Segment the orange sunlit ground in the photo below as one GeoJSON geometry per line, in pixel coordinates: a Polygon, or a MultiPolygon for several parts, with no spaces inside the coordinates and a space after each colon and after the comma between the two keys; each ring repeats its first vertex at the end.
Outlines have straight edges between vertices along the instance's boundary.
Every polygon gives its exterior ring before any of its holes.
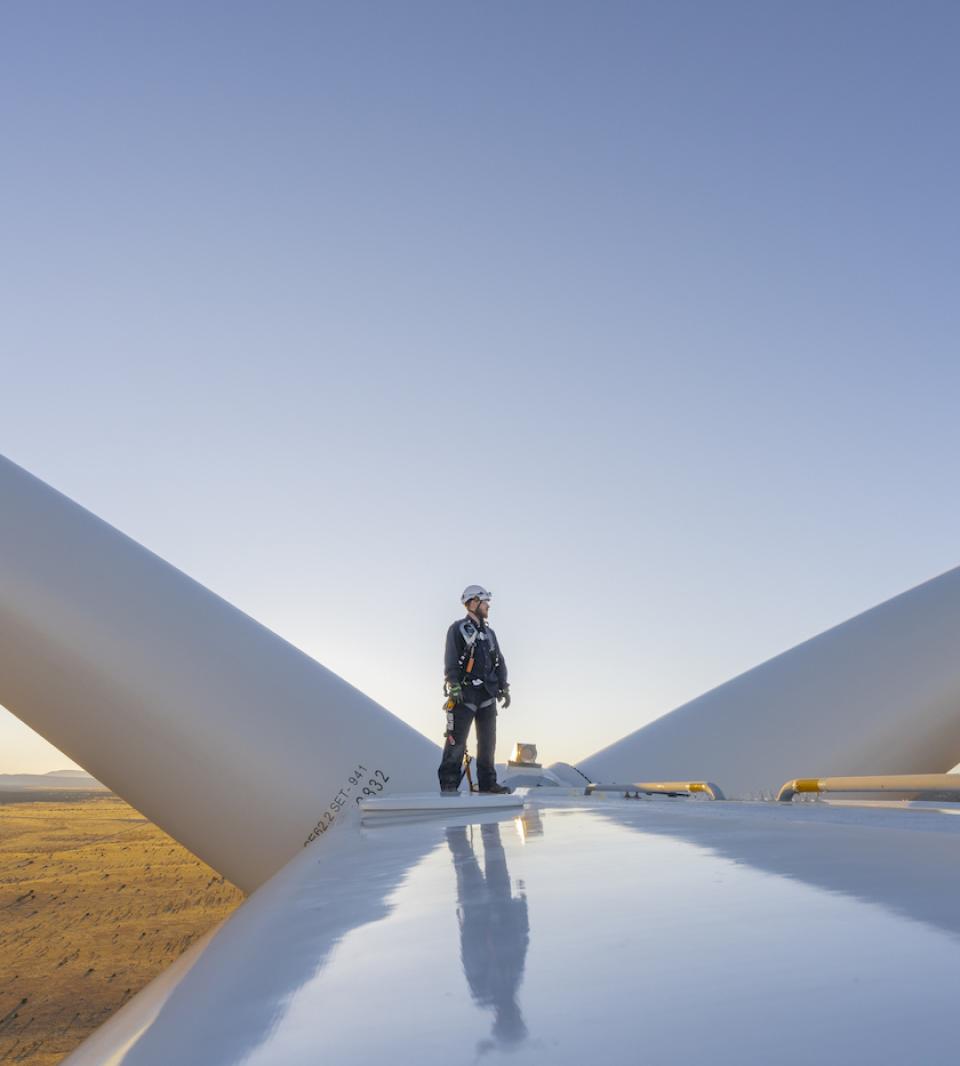
{"type": "Polygon", "coordinates": [[[241,901],[241,893],[113,794],[46,794],[47,802],[4,802],[11,797],[0,797],[0,1062],[52,1066],[241,901]]]}

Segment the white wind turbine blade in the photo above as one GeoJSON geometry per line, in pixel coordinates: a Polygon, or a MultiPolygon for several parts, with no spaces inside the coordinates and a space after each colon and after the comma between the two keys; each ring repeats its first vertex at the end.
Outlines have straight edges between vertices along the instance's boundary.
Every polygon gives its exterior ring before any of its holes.
{"type": "Polygon", "coordinates": [[[853,618],[723,684],[576,764],[594,782],[675,779],[716,781],[728,798],[773,794],[791,778],[947,772],[960,760],[960,568],[956,568],[853,618]]]}
{"type": "Polygon", "coordinates": [[[327,669],[161,559],[9,461],[0,456],[0,703],[238,886],[250,892],[355,806],[363,791],[418,791],[435,786],[439,748],[327,669]]]}

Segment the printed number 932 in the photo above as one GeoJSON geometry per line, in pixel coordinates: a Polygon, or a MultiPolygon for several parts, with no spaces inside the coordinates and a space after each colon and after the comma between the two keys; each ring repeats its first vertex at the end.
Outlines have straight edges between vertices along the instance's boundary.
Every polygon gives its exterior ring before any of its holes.
{"type": "Polygon", "coordinates": [[[383,791],[385,783],[390,780],[389,776],[379,769],[374,772],[374,777],[370,778],[362,789],[362,795],[356,798],[356,803],[359,804],[364,796],[369,797],[374,797],[383,791]]]}

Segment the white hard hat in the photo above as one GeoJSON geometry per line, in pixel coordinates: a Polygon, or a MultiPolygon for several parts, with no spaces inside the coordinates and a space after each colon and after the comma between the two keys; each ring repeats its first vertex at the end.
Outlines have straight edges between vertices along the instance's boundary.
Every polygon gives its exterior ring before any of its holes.
{"type": "Polygon", "coordinates": [[[461,601],[464,605],[472,599],[479,599],[482,601],[490,601],[493,594],[480,585],[469,585],[464,590],[461,597],[461,601]]]}

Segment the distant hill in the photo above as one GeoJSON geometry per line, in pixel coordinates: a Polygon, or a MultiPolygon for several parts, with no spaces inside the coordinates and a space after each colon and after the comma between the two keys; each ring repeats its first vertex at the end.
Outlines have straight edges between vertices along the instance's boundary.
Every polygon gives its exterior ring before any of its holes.
{"type": "Polygon", "coordinates": [[[40,774],[0,774],[0,791],[25,791],[63,789],[76,790],[96,790],[109,791],[106,787],[84,771],[80,770],[66,769],[40,774]]]}

